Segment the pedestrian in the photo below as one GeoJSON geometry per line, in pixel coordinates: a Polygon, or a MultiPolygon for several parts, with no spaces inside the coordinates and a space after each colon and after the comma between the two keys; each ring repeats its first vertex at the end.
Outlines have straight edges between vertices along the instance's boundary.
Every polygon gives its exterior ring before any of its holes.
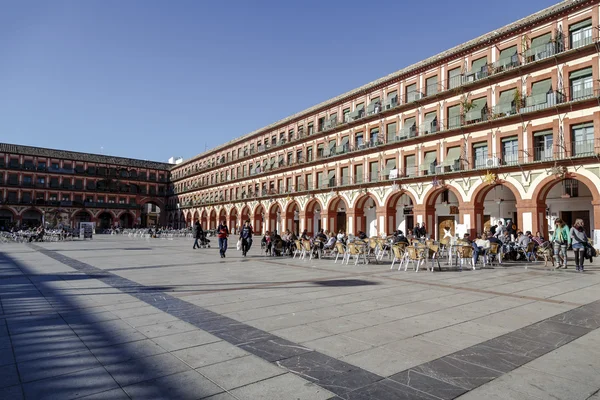
{"type": "Polygon", "coordinates": [[[229,230],[226,224],[226,220],[222,220],[217,228],[217,232],[219,248],[221,258],[225,258],[225,254],[227,249],[227,244],[229,232],[229,230]]]}
{"type": "Polygon", "coordinates": [[[584,223],[582,219],[576,219],[573,226],[570,230],[570,237],[572,240],[572,248],[574,252],[576,268],[578,272],[584,272],[584,262],[586,247],[588,242],[588,238],[586,233],[584,229],[584,223]]]}
{"type": "Polygon", "coordinates": [[[244,222],[244,224],[240,232],[240,239],[242,242],[242,252],[244,257],[246,256],[249,249],[252,238],[253,231],[249,220],[244,222]]]}
{"type": "Polygon", "coordinates": [[[556,268],[559,269],[563,265],[566,270],[567,266],[567,249],[571,242],[570,232],[569,228],[563,220],[559,218],[555,220],[555,227],[552,237],[554,255],[556,262],[556,268]]]}
{"type": "Polygon", "coordinates": [[[195,239],[193,247],[193,249],[200,248],[198,241],[202,238],[203,232],[200,222],[196,219],[194,226],[193,224],[192,232],[193,236],[195,239]]]}

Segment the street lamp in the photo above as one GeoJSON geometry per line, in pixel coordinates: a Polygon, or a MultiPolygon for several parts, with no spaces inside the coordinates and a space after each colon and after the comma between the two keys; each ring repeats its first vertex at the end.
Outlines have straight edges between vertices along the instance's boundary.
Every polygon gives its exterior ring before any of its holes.
{"type": "Polygon", "coordinates": [[[498,220],[500,220],[501,212],[501,204],[502,204],[504,200],[502,199],[497,199],[496,202],[497,205],[498,203],[498,220]]]}

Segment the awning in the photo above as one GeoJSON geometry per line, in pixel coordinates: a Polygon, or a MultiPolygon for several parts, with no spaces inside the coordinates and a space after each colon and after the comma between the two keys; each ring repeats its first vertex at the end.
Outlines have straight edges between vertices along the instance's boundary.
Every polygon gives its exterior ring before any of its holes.
{"type": "Polygon", "coordinates": [[[448,166],[453,166],[456,161],[460,159],[461,153],[461,148],[459,147],[451,147],[453,148],[449,148],[448,152],[444,161],[441,165],[448,166]]]}
{"type": "Polygon", "coordinates": [[[333,140],[329,142],[329,151],[331,152],[335,149],[336,145],[336,140],[333,140]]]}
{"type": "Polygon", "coordinates": [[[278,160],[278,164],[281,164],[283,160],[284,156],[283,155],[279,155],[278,160]]]}
{"type": "Polygon", "coordinates": [[[396,168],[396,159],[388,159],[386,162],[385,170],[386,174],[390,172],[392,170],[396,168]]]}
{"type": "Polygon", "coordinates": [[[569,26],[569,31],[571,32],[587,27],[592,25],[592,21],[591,18],[574,24],[569,26]]]}
{"type": "Polygon", "coordinates": [[[515,88],[500,93],[499,99],[497,107],[499,113],[503,113],[508,112],[512,109],[512,104],[514,100],[517,89],[515,88]]]}
{"type": "Polygon", "coordinates": [[[550,79],[545,79],[547,80],[540,81],[533,83],[531,93],[532,96],[534,96],[548,93],[551,90],[552,86],[552,80],[550,79]]]}
{"type": "Polygon", "coordinates": [[[483,112],[487,105],[487,98],[484,97],[479,99],[473,100],[471,110],[467,113],[466,117],[466,121],[471,121],[476,120],[482,118],[483,112]]]}
{"type": "Polygon", "coordinates": [[[431,112],[424,115],[424,124],[426,128],[430,128],[431,127],[433,122],[437,117],[437,112],[431,112]]]}
{"type": "Polygon", "coordinates": [[[363,110],[364,108],[364,103],[361,103],[357,105],[355,111],[363,110]]]}
{"type": "Polygon", "coordinates": [[[518,141],[518,136],[512,136],[510,137],[502,138],[501,141],[503,143],[507,142],[518,141]]]}
{"type": "Polygon", "coordinates": [[[517,45],[510,47],[501,51],[499,55],[499,58],[500,64],[507,64],[511,61],[513,56],[517,54],[517,45]]]}
{"type": "Polygon", "coordinates": [[[547,34],[542,35],[532,39],[530,48],[533,49],[543,46],[544,46],[551,41],[551,33],[547,33],[547,34]]]}
{"type": "Polygon", "coordinates": [[[335,178],[335,170],[332,170],[328,172],[328,176],[327,179],[330,180],[334,178],[335,178]]]}
{"type": "Polygon", "coordinates": [[[473,61],[471,70],[476,72],[480,71],[482,67],[484,67],[487,63],[487,56],[486,56],[473,61]]]}
{"type": "Polygon", "coordinates": [[[569,79],[571,80],[576,79],[587,76],[591,76],[592,74],[592,67],[588,67],[580,70],[575,71],[571,73],[570,72],[569,79]]]}
{"type": "Polygon", "coordinates": [[[456,105],[448,108],[448,118],[449,120],[455,118],[457,118],[460,114],[460,105],[456,105]]]}
{"type": "Polygon", "coordinates": [[[341,138],[341,142],[340,146],[342,146],[342,147],[347,145],[349,141],[349,137],[348,136],[341,138]]]}
{"type": "Polygon", "coordinates": [[[420,166],[420,170],[429,170],[431,166],[437,159],[437,155],[436,151],[426,152],[422,163],[420,166]]]}
{"type": "Polygon", "coordinates": [[[411,117],[404,120],[404,127],[406,128],[410,128],[415,125],[416,119],[415,117],[411,117]]]}
{"type": "Polygon", "coordinates": [[[551,130],[544,130],[542,131],[536,132],[532,135],[535,137],[545,136],[549,135],[553,135],[553,131],[551,130]]]}

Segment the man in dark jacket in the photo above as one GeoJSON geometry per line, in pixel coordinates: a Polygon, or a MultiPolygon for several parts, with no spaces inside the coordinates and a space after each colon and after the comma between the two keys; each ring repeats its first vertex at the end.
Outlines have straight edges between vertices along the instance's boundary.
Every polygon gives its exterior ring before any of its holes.
{"type": "Polygon", "coordinates": [[[240,238],[242,242],[242,250],[243,256],[246,256],[249,249],[252,238],[253,231],[252,230],[252,226],[250,225],[250,221],[245,221],[245,222],[240,232],[240,238]]]}
{"type": "Polygon", "coordinates": [[[192,230],[192,234],[195,240],[194,242],[193,249],[200,248],[200,246],[198,242],[198,240],[202,238],[203,232],[202,228],[199,221],[197,219],[194,224],[192,230]]]}

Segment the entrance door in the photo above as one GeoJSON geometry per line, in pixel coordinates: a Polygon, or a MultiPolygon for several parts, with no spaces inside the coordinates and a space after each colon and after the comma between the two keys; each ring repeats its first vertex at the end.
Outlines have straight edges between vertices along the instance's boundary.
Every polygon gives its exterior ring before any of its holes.
{"type": "Polygon", "coordinates": [[[576,219],[582,219],[584,223],[584,228],[589,238],[590,236],[590,218],[589,211],[562,211],[561,214],[561,219],[571,228],[576,219]]]}
{"type": "MultiPolygon", "coordinates": [[[[338,212],[337,215],[337,227],[338,231],[341,230],[345,232],[346,230],[346,213],[344,212],[338,212]]],[[[338,232],[333,232],[336,233],[338,232]]]]}
{"type": "Polygon", "coordinates": [[[443,237],[445,230],[446,227],[448,227],[453,237],[455,236],[455,217],[453,216],[438,216],[438,239],[441,239],[443,237]]]}

